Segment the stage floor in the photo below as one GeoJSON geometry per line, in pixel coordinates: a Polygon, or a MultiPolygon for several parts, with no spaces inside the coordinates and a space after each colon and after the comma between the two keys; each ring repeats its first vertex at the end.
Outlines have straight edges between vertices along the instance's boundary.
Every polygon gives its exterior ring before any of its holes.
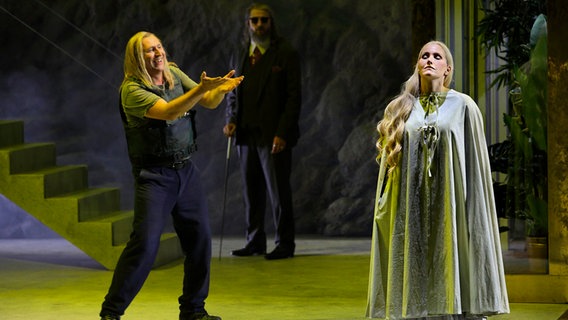
{"type": "MultiPolygon", "coordinates": [[[[239,258],[228,255],[231,250],[241,248],[244,239],[225,238],[223,242],[223,252],[219,258],[219,238],[213,241],[212,273],[210,294],[206,306],[209,313],[220,316],[225,320],[286,320],[290,319],[313,320],[364,320],[369,262],[370,239],[300,237],[297,242],[296,258],[268,262],[262,257],[239,258]]],[[[67,320],[98,319],[99,308],[112,276],[112,271],[105,270],[96,262],[63,239],[9,239],[0,241],[0,320],[67,320]]],[[[123,320],[178,320],[177,298],[181,289],[182,265],[181,260],[153,270],[141,291],[125,314],[123,320]]],[[[566,305],[556,304],[511,304],[512,314],[491,317],[490,320],[557,320],[567,309],[566,305]]]]}

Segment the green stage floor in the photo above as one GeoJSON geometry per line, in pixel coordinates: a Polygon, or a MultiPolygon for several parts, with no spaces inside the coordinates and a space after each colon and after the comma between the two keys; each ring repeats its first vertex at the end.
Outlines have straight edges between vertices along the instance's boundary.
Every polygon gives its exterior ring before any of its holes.
{"type": "MultiPolygon", "coordinates": [[[[365,312],[370,243],[368,239],[320,238],[303,237],[297,241],[296,257],[292,259],[268,261],[261,257],[239,258],[230,256],[229,251],[242,247],[243,239],[224,239],[222,257],[219,259],[219,240],[214,238],[211,287],[206,307],[211,314],[218,315],[225,320],[297,320],[363,320],[365,312]]],[[[112,276],[112,271],[106,270],[63,239],[0,240],[0,320],[69,320],[98,319],[99,308],[112,276]]],[[[153,270],[143,288],[122,319],[127,320],[178,320],[177,298],[181,289],[182,266],[181,261],[153,270]]],[[[560,304],[511,304],[512,314],[493,317],[489,320],[558,320],[568,307],[560,304]]]]}

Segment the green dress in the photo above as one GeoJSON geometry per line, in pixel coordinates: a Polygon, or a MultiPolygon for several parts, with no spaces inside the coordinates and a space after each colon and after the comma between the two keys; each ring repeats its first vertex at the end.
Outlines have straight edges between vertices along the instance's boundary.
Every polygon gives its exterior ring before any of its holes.
{"type": "Polygon", "coordinates": [[[493,190],[491,172],[480,110],[474,101],[467,95],[451,90],[447,94],[435,95],[422,105],[418,98],[406,122],[400,163],[391,174],[387,174],[385,156],[381,155],[373,228],[367,311],[366,317],[384,319],[462,319],[466,317],[508,313],[509,309],[493,190]]]}

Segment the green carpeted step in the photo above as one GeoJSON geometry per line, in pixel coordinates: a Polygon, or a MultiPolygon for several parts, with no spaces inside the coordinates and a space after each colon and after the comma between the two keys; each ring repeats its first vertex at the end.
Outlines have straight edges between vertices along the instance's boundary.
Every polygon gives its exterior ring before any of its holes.
{"type": "Polygon", "coordinates": [[[11,146],[10,147],[0,148],[0,163],[6,163],[0,170],[5,171],[0,174],[16,174],[34,171],[49,167],[52,167],[56,165],[55,145],[51,143],[32,143],[28,144],[24,144],[11,146]]]}
{"type": "Polygon", "coordinates": [[[47,201],[70,207],[77,222],[90,220],[107,215],[108,213],[120,210],[120,191],[116,188],[108,187],[106,188],[94,188],[86,189],[71,193],[55,197],[47,198],[47,201]]]}
{"type": "Polygon", "coordinates": [[[27,185],[28,187],[27,193],[30,193],[40,198],[47,198],[79,191],[83,191],[88,188],[87,173],[87,167],[83,165],[75,165],[71,166],[66,166],[50,167],[32,172],[14,175],[12,177],[12,184],[27,185]]]}
{"type": "Polygon", "coordinates": [[[107,226],[110,230],[112,237],[111,245],[115,246],[124,244],[128,241],[130,234],[132,231],[132,223],[134,219],[134,214],[132,210],[126,211],[113,212],[108,215],[95,219],[86,221],[85,223],[98,224],[103,224],[107,226]]]}
{"type": "MultiPolygon", "coordinates": [[[[107,268],[113,269],[131,234],[134,215],[132,211],[120,211],[120,190],[116,188],[91,188],[88,184],[88,168],[84,165],[57,166],[55,147],[54,143],[23,143],[23,121],[0,121],[0,192],[17,205],[107,268]]],[[[160,248],[154,266],[161,266],[181,258],[183,254],[177,235],[172,233],[164,233],[161,238],[160,248]]]]}
{"type": "Polygon", "coordinates": [[[23,144],[24,140],[24,132],[23,130],[24,126],[23,121],[11,120],[0,120],[0,149],[5,147],[14,145],[23,144]]]}

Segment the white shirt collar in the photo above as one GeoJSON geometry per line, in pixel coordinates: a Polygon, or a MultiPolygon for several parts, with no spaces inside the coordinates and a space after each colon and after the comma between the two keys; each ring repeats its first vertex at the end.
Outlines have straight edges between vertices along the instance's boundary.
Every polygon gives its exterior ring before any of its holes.
{"type": "Polygon", "coordinates": [[[270,40],[260,43],[255,43],[252,39],[250,44],[249,51],[249,55],[252,55],[253,51],[254,51],[255,47],[258,47],[261,53],[261,54],[265,55],[264,54],[268,49],[270,46],[270,40]]]}

